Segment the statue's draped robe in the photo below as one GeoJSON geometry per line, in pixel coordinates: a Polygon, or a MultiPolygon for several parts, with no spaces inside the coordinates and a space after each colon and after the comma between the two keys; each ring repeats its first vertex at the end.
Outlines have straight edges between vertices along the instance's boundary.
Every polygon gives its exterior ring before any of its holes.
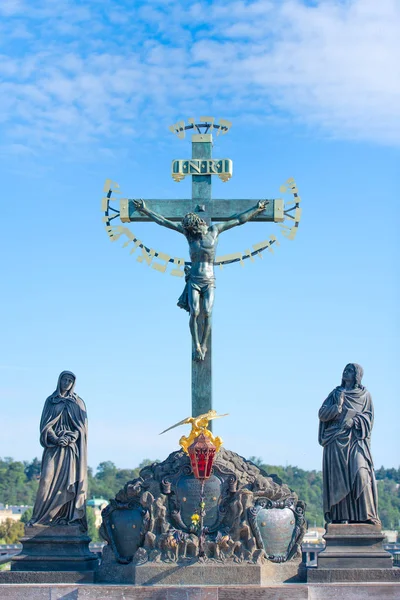
{"type": "Polygon", "coordinates": [[[42,460],[40,482],[31,522],[39,525],[51,525],[77,523],[86,528],[87,466],[87,417],[85,403],[71,390],[67,397],[61,397],[60,392],[60,382],[62,375],[70,372],[64,372],[60,375],[57,389],[45,402],[40,425],[40,442],[44,449],[42,460]],[[58,439],[65,431],[71,442],[66,446],[57,445],[58,439]]]}
{"type": "Polygon", "coordinates": [[[323,502],[325,518],[328,521],[379,522],[377,511],[377,491],[370,446],[370,438],[373,421],[373,407],[370,393],[363,387],[356,387],[351,390],[346,390],[341,386],[332,391],[323,404],[319,412],[320,425],[319,430],[319,443],[324,447],[323,456],[323,502]],[[338,404],[338,398],[343,391],[344,399],[341,413],[338,404]],[[354,421],[350,428],[345,427],[345,421],[353,417],[354,421]]]}

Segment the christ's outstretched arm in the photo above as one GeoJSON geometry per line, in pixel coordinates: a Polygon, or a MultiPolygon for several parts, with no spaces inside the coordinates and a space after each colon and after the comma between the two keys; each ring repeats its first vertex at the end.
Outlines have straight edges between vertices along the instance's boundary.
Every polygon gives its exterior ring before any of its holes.
{"type": "Polygon", "coordinates": [[[134,205],[136,209],[143,214],[147,215],[149,218],[158,224],[167,228],[169,228],[178,232],[184,234],[184,231],[180,223],[175,223],[167,219],[161,215],[147,208],[145,202],[141,199],[139,200],[133,200],[134,205]]]}
{"type": "Polygon", "coordinates": [[[218,231],[218,234],[228,230],[236,226],[242,225],[250,220],[259,213],[264,211],[269,202],[268,200],[260,200],[256,206],[243,212],[231,219],[223,223],[219,223],[213,226],[214,230],[218,231]]]}

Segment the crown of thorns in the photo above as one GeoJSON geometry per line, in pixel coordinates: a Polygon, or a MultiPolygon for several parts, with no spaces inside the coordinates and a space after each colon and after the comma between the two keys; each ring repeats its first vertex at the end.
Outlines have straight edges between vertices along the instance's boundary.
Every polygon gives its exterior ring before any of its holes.
{"type": "Polygon", "coordinates": [[[200,217],[195,213],[187,213],[182,220],[182,226],[186,229],[187,229],[194,231],[200,231],[201,227],[205,226],[206,222],[200,217]]]}

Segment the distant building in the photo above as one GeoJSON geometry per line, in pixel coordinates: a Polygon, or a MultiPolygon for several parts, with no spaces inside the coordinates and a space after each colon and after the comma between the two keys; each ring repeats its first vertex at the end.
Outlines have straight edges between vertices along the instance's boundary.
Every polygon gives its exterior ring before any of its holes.
{"type": "Polygon", "coordinates": [[[325,529],[324,528],[316,527],[312,527],[314,528],[309,528],[304,536],[303,543],[315,543],[313,544],[325,543],[322,537],[325,533],[325,529]]]}
{"type": "Polygon", "coordinates": [[[33,506],[25,505],[5,505],[0,502],[0,524],[4,523],[8,519],[15,521],[19,521],[24,513],[33,506]]]}
{"type": "Polygon", "coordinates": [[[95,524],[96,528],[99,528],[102,522],[101,511],[106,507],[108,503],[107,499],[94,497],[87,501],[87,506],[92,507],[94,511],[95,517],[95,524]]]}
{"type": "Polygon", "coordinates": [[[395,543],[397,542],[397,538],[398,532],[395,530],[382,530],[382,534],[385,535],[385,539],[384,543],[395,543]]]}

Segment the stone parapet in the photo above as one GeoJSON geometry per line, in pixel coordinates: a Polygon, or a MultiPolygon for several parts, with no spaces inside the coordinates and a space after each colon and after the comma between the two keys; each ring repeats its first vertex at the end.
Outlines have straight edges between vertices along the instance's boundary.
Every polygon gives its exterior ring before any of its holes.
{"type": "Polygon", "coordinates": [[[288,584],[261,586],[211,586],[207,587],[195,586],[144,586],[71,584],[27,585],[0,585],[0,598],[6,600],[63,600],[67,599],[76,600],[336,600],[343,598],[350,600],[398,600],[400,596],[400,584],[354,584],[348,583],[335,585],[315,584],[288,584]]]}

